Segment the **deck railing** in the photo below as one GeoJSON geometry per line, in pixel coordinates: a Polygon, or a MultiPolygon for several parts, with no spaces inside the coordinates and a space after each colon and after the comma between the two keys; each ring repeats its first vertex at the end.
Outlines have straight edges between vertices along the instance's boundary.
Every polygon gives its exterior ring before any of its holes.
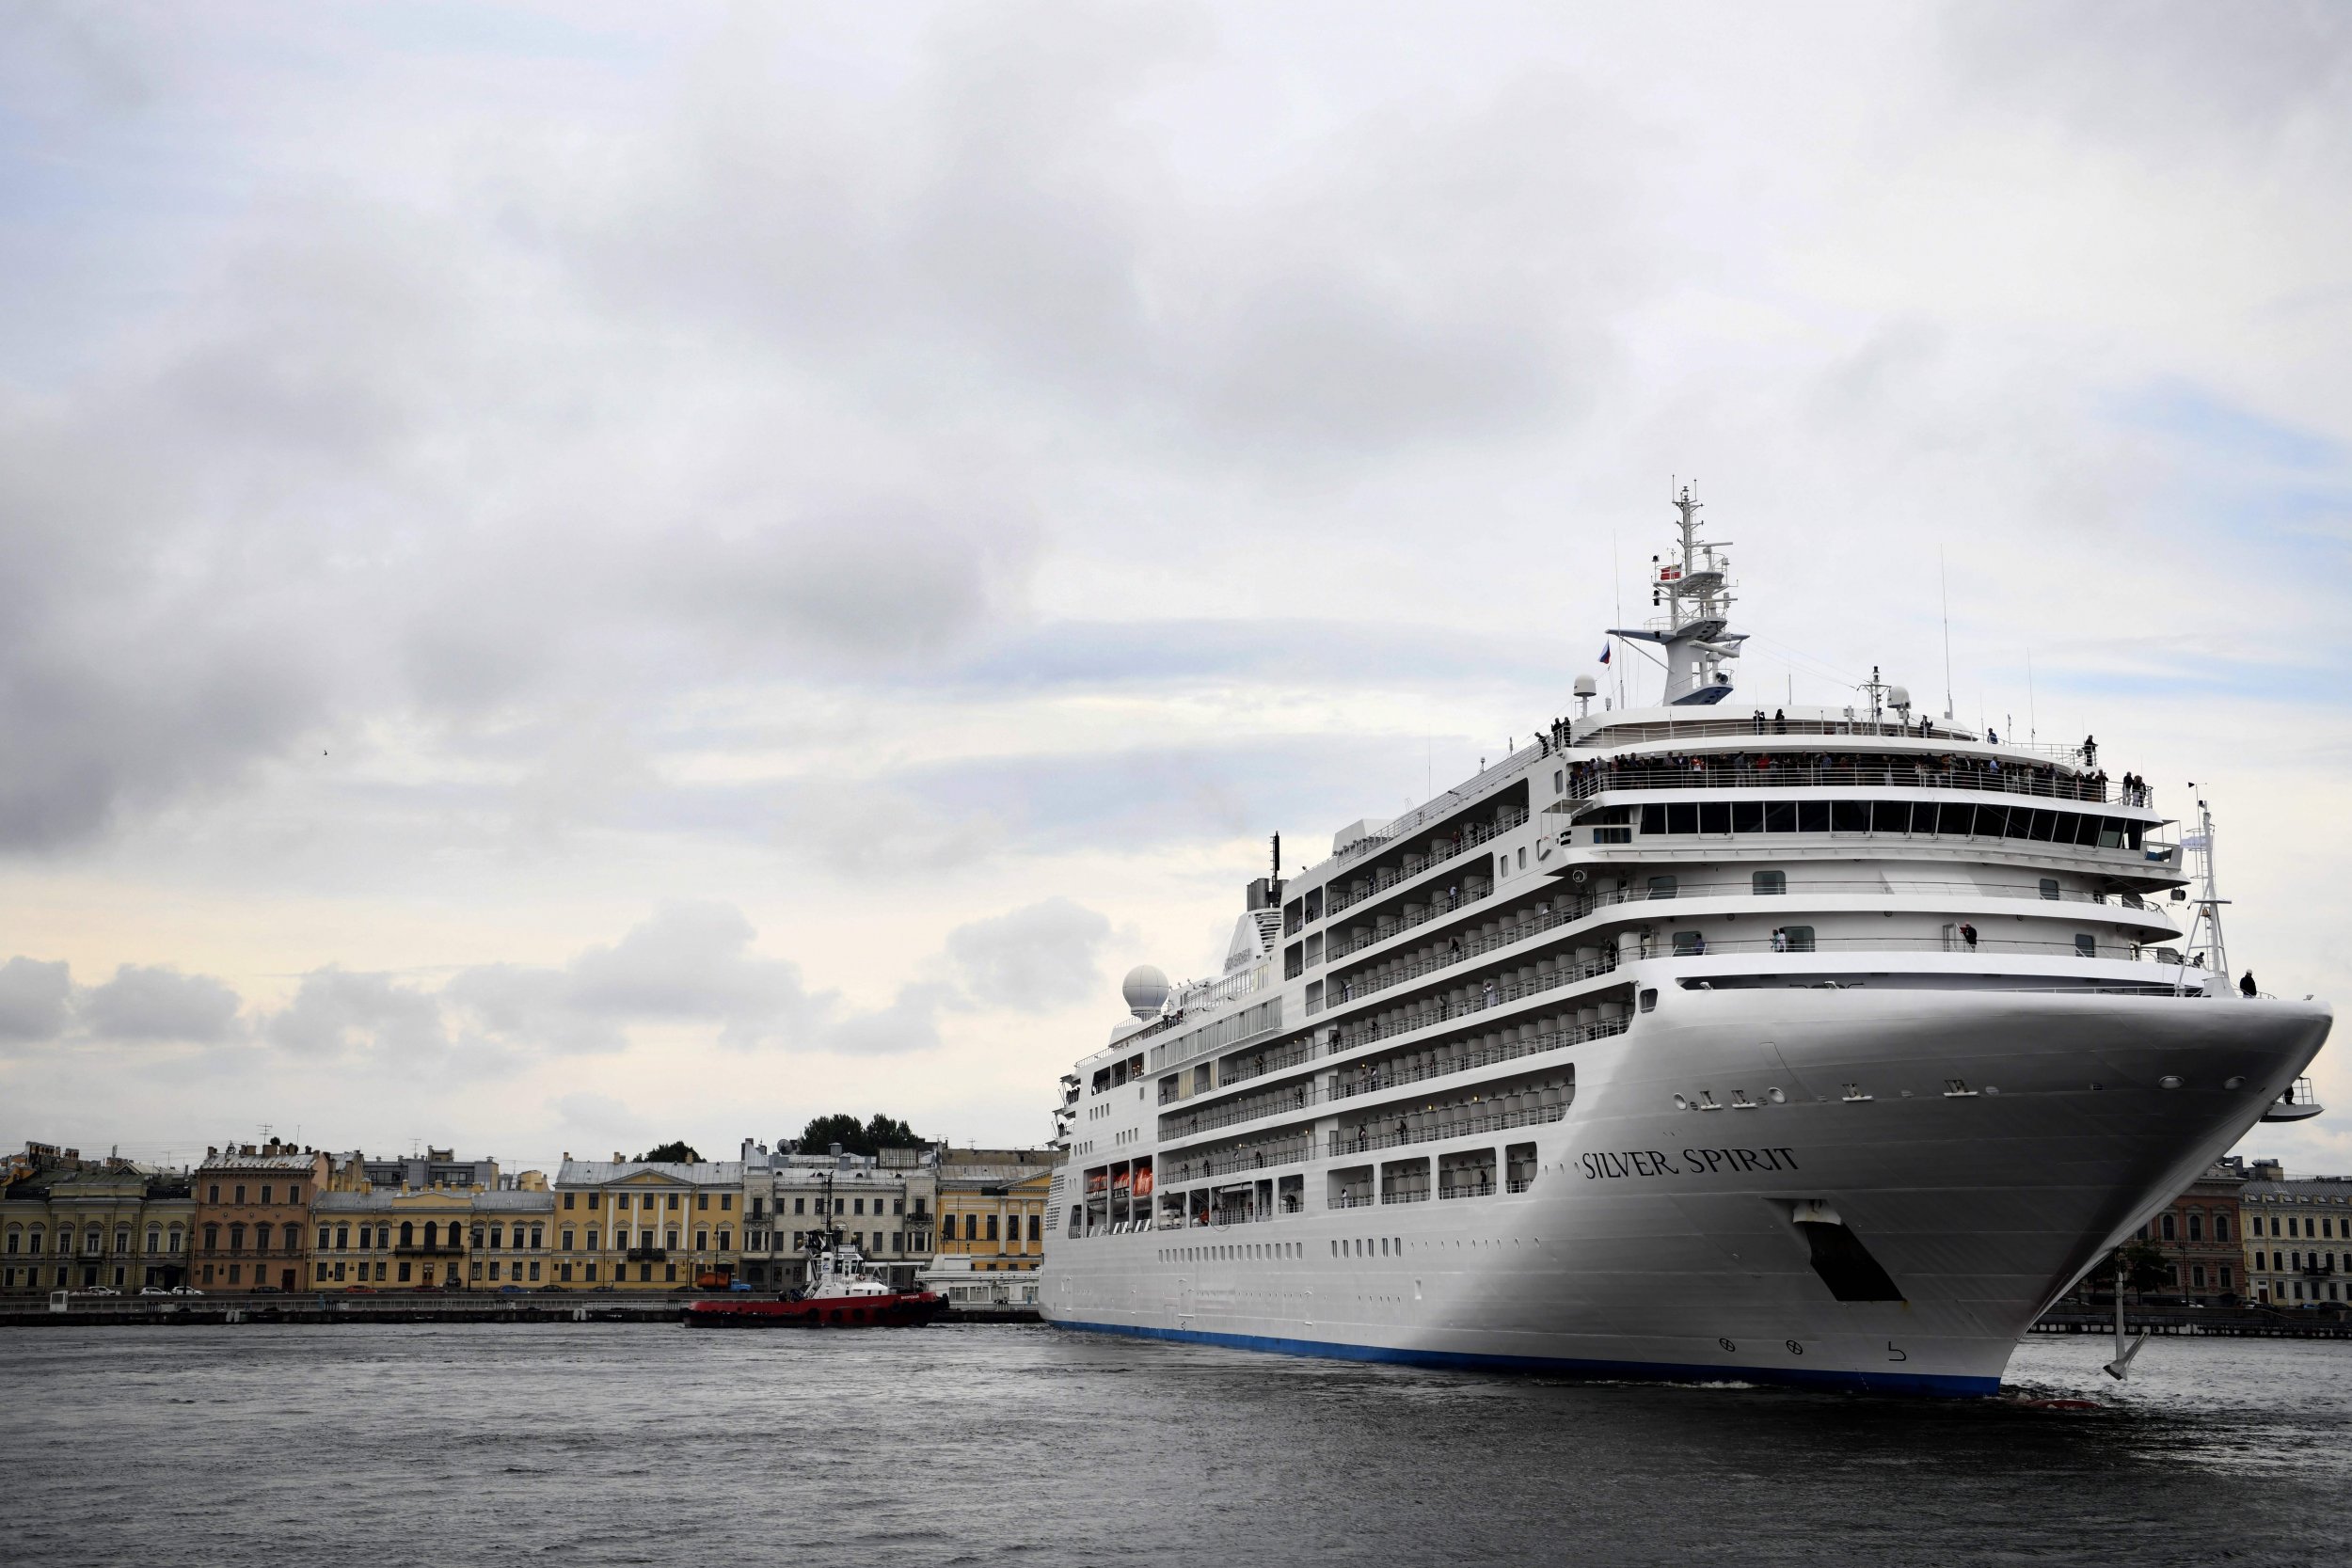
{"type": "Polygon", "coordinates": [[[2143,786],[2128,787],[2090,777],[2019,769],[1988,770],[1962,764],[1947,768],[1903,759],[1849,764],[1772,761],[1765,767],[1751,759],[1702,754],[1675,765],[1647,757],[1580,764],[1567,782],[1566,798],[1577,800],[1625,790],[1859,787],[1967,791],[2153,809],[2153,791],[2143,786]]]}

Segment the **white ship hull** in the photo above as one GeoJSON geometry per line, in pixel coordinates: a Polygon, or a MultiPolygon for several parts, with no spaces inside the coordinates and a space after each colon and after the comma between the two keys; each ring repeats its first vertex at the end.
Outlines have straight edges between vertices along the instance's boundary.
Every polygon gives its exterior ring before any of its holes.
{"type": "Polygon", "coordinates": [[[2057,1295],[2240,1136],[2324,1042],[2329,1015],[2318,1005],[2201,999],[1786,989],[1769,991],[1678,991],[1625,1034],[1574,1047],[1581,1090],[1565,1119],[1533,1129],[1541,1170],[1527,1191],[1276,1216],[1263,1223],[1144,1231],[1049,1247],[1041,1292],[1044,1316],[1066,1326],[1338,1357],[1677,1378],[1757,1380],[1941,1394],[1992,1393],[2020,1337],[2057,1295]],[[1900,1301],[1836,1301],[1788,1218],[1801,1202],[1831,1204],[1901,1289],[1900,1301]],[[1705,1087],[1725,1110],[1675,1109],[1705,1087]],[[1744,1090],[1753,1109],[1728,1109],[1733,1090],[1744,1090]]]}
{"type": "Polygon", "coordinates": [[[2210,816],[2176,843],[2146,781],[2105,771],[2094,746],[2024,746],[1917,713],[1902,688],[1868,682],[1852,707],[1737,711],[1725,665],[1739,657],[1723,547],[1701,540],[1689,490],[1677,496],[1679,551],[1652,567],[1652,601],[1670,612],[1613,637],[1660,645],[1667,672],[1661,706],[1588,712],[1399,818],[1343,828],[1327,861],[1251,882],[1221,977],[1177,990],[1147,966],[1124,986],[1132,1018],[1068,1077],[1040,1306],[1059,1325],[1337,1356],[1684,1378],[1733,1378],[1945,1394],[1989,1394],[2037,1315],[2277,1104],[2327,1038],[2328,1008],[2239,993],[2221,939],[2210,816]]]}

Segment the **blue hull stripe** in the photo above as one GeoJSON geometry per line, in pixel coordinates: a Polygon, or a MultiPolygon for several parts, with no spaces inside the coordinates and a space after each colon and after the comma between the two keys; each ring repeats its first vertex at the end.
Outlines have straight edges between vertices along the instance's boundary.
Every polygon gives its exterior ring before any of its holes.
{"type": "Polygon", "coordinates": [[[1866,1372],[1821,1368],[1724,1366],[1520,1356],[1396,1348],[1277,1337],[1049,1320],[1057,1328],[1333,1359],[1478,1370],[1540,1372],[1574,1376],[1686,1382],[1746,1381],[1810,1388],[1935,1397],[1987,1397],[1998,1393],[2000,1379],[1947,1374],[1866,1372]]]}

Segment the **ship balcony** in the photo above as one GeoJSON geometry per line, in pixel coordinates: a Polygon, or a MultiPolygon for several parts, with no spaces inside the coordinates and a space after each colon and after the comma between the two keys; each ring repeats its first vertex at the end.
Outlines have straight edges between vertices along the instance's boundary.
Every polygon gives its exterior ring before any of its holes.
{"type": "Polygon", "coordinates": [[[1391,888],[1401,885],[1455,859],[1476,846],[1511,832],[1528,820],[1528,814],[1523,808],[1504,812],[1495,823],[1465,822],[1452,833],[1432,840],[1429,854],[1406,852],[1398,864],[1377,867],[1368,876],[1351,876],[1343,889],[1336,879],[1328,885],[1326,918],[1333,917],[1347,909],[1391,888]]]}
{"type": "Polygon", "coordinates": [[[2264,1122],[2290,1122],[2305,1120],[2322,1114],[2324,1108],[2318,1101],[2312,1082],[2307,1076],[2296,1080],[2263,1114],[2260,1119],[2264,1122]]]}

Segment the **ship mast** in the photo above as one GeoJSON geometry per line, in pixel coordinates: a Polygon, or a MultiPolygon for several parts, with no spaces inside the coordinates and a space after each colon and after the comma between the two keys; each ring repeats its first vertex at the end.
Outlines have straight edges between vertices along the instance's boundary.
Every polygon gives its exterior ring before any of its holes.
{"type": "Polygon", "coordinates": [[[1666,651],[1668,671],[1663,701],[1671,706],[1720,703],[1731,691],[1730,679],[1722,665],[1738,656],[1746,635],[1727,631],[1732,596],[1725,541],[1705,541],[1698,536],[1700,504],[1686,483],[1671,501],[1678,515],[1679,544],[1677,558],[1663,562],[1653,557],[1652,604],[1668,611],[1640,629],[1612,628],[1614,636],[1657,643],[1666,651]]]}
{"type": "MultiPolygon", "coordinates": [[[[2198,892],[2191,901],[2193,908],[2189,928],[2185,940],[2185,960],[2220,976],[2225,990],[2231,974],[2219,909],[2229,901],[2217,896],[2214,851],[2214,823],[2208,800],[2198,796],[2199,830],[2182,839],[2184,853],[2196,859],[2198,892]]],[[[2176,994],[2185,990],[2186,964],[2176,980],[2176,994]]]]}

